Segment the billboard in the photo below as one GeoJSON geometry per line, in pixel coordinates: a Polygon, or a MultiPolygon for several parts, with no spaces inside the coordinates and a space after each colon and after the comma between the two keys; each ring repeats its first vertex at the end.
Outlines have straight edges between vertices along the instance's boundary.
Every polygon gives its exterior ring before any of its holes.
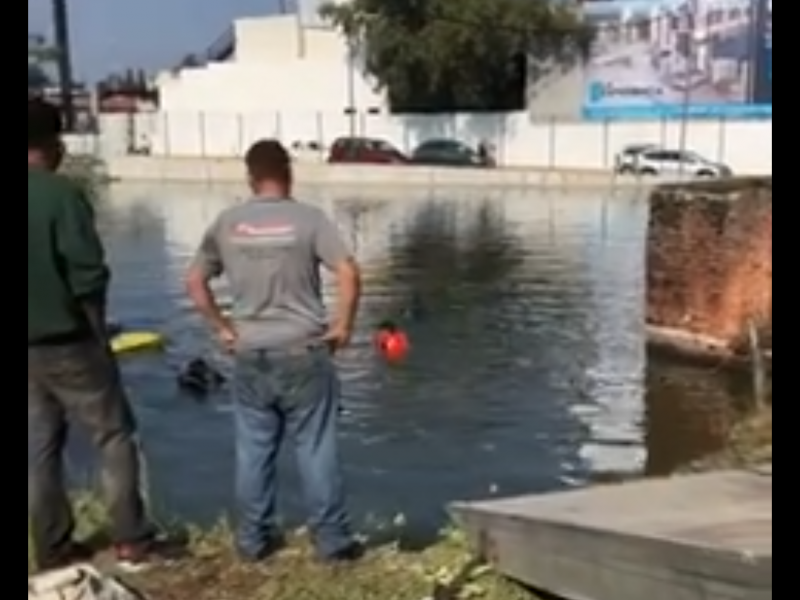
{"type": "Polygon", "coordinates": [[[772,118],[772,40],[773,18],[772,0],[601,0],[586,2],[585,7],[586,16],[596,27],[597,39],[586,69],[586,83],[583,109],[584,117],[591,120],[618,119],[709,118],[772,118]]]}

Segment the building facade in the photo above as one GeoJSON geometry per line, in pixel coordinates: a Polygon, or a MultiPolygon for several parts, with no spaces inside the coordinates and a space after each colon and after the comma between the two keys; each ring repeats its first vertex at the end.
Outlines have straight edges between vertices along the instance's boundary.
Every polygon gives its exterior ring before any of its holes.
{"type": "MultiPolygon", "coordinates": [[[[289,144],[325,149],[341,136],[356,135],[383,139],[406,151],[433,137],[453,137],[471,144],[491,143],[502,164],[579,168],[611,168],[616,153],[624,146],[643,142],[686,147],[731,165],[740,173],[771,173],[772,149],[771,117],[756,123],[724,110],[709,111],[691,101],[719,103],[713,95],[725,90],[721,83],[741,75],[700,43],[691,63],[672,51],[685,43],[666,17],[619,26],[619,8],[611,5],[611,23],[602,32],[589,62],[533,64],[528,79],[527,110],[514,113],[413,115],[391,114],[385,94],[363,71],[347,40],[316,17],[318,0],[308,0],[296,14],[238,20],[232,27],[230,41],[216,60],[163,73],[157,79],[160,108],[142,131],[149,151],[157,155],[219,157],[240,156],[253,141],[270,136],[289,144]],[[703,90],[677,94],[678,99],[665,103],[662,89],[671,86],[703,90]],[[694,113],[704,118],[689,122],[694,113]],[[658,55],[655,65],[647,56],[658,55]]],[[[727,102],[726,109],[741,107],[744,102],[727,102]]],[[[601,4],[615,4],[625,0],[607,0],[601,4]]]]}
{"type": "Polygon", "coordinates": [[[340,111],[344,113],[356,111],[380,112],[386,109],[384,95],[376,91],[374,83],[364,76],[356,61],[346,40],[331,28],[322,26],[321,20],[307,26],[307,21],[313,21],[311,8],[307,6],[298,14],[238,20],[233,27],[234,44],[230,59],[223,62],[212,62],[198,67],[178,69],[160,74],[157,83],[162,111],[191,111],[248,113],[270,111],[340,111]]]}

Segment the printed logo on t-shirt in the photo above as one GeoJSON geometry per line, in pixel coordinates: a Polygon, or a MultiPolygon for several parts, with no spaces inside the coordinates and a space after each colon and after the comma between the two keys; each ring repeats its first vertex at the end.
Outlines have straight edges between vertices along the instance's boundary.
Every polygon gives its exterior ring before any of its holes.
{"type": "Polygon", "coordinates": [[[283,246],[296,242],[296,229],[294,225],[288,223],[273,221],[262,221],[260,222],[242,222],[235,225],[232,230],[231,235],[231,242],[236,245],[259,245],[272,246],[276,245],[283,246]]]}

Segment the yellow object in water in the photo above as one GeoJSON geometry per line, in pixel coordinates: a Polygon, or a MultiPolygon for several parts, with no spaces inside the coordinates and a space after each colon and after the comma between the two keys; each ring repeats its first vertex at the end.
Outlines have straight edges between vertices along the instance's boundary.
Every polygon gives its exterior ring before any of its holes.
{"type": "Polygon", "coordinates": [[[165,339],[161,334],[150,332],[124,332],[112,338],[111,345],[112,349],[117,355],[148,351],[153,351],[162,349],[165,344],[165,339]]]}

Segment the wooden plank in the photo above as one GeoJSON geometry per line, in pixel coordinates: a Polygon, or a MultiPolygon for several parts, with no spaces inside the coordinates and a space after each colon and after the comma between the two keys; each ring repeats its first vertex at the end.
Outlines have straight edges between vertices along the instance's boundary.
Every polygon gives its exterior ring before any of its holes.
{"type": "Polygon", "coordinates": [[[641,482],[545,496],[517,498],[493,502],[455,505],[454,510],[482,556],[510,577],[543,590],[571,600],[772,600],[773,477],[757,473],[723,473],[668,480],[641,482]]]}

